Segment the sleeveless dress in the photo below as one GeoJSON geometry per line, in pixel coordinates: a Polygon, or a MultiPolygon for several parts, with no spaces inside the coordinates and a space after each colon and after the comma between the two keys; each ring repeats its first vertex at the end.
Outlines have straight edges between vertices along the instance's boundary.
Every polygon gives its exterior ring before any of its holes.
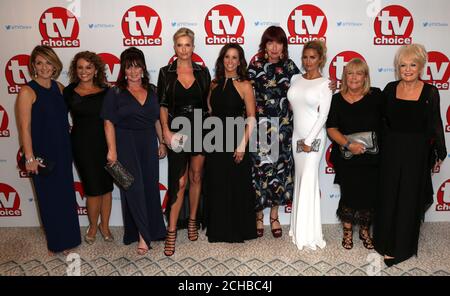
{"type": "Polygon", "coordinates": [[[28,84],[36,94],[36,100],[32,106],[31,136],[34,154],[42,157],[55,164],[53,170],[47,175],[31,175],[38,202],[40,215],[47,241],[48,249],[53,252],[59,252],[76,247],[81,243],[81,239],[74,186],[72,167],[72,155],[69,132],[69,125],[66,105],[57,83],[53,80],[49,89],[40,85],[32,79],[28,84]]]}
{"type": "Polygon", "coordinates": [[[295,166],[294,197],[292,206],[290,230],[289,233],[294,243],[300,249],[306,247],[315,250],[317,246],[323,249],[326,244],[323,238],[321,223],[319,176],[319,164],[325,150],[326,136],[325,124],[330,107],[332,94],[328,86],[328,79],[323,77],[310,80],[304,78],[300,75],[295,75],[291,81],[291,86],[288,92],[288,99],[291,104],[294,115],[294,126],[292,140],[295,166]],[[320,139],[319,151],[304,152],[296,153],[297,141],[304,138],[306,145],[310,145],[316,139],[320,139]]]}
{"type": "Polygon", "coordinates": [[[238,164],[233,159],[234,150],[243,137],[243,126],[241,133],[237,132],[238,128],[233,125],[229,130],[226,126],[226,119],[240,119],[245,120],[244,113],[245,105],[234,85],[232,78],[221,82],[212,91],[210,100],[213,119],[218,118],[222,123],[224,133],[221,146],[223,150],[207,153],[206,160],[205,178],[207,190],[206,204],[207,230],[208,242],[240,242],[256,238],[256,216],[254,207],[255,195],[252,184],[251,171],[251,161],[247,151],[242,161],[238,164]],[[233,133],[232,143],[227,142],[227,134],[233,133]],[[231,149],[226,149],[228,145],[231,149]]]}
{"type": "Polygon", "coordinates": [[[71,132],[72,148],[74,161],[83,185],[84,192],[87,197],[103,195],[113,190],[113,182],[111,177],[104,168],[106,164],[107,147],[103,121],[100,117],[100,113],[107,88],[103,89],[97,93],[81,96],[74,90],[77,84],[71,84],[64,89],[64,95],[67,106],[72,115],[73,125],[71,132]]]}
{"type": "Polygon", "coordinates": [[[147,91],[147,97],[143,105],[128,91],[113,87],[107,93],[104,100],[101,117],[110,121],[115,125],[117,155],[118,160],[134,177],[134,182],[127,191],[120,189],[124,230],[123,242],[127,245],[139,240],[139,232],[149,247],[152,241],[164,239],[166,230],[163,217],[159,188],[159,171],[158,144],[155,123],[159,116],[159,107],[155,93],[150,87],[147,91]]]}

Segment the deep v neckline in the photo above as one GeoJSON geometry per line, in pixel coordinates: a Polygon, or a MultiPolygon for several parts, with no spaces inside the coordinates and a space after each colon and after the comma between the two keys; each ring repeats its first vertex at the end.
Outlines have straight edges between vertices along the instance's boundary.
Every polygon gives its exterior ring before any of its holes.
{"type": "Polygon", "coordinates": [[[149,92],[150,91],[146,90],[147,92],[147,94],[143,103],[141,105],[141,103],[133,94],[129,89],[126,89],[128,93],[129,93],[133,100],[137,102],[141,107],[144,107],[148,100],[149,92]]]}
{"type": "Polygon", "coordinates": [[[183,83],[178,79],[177,78],[177,81],[185,90],[189,90],[194,84],[196,80],[194,79],[190,86],[189,87],[185,87],[183,83]]]}

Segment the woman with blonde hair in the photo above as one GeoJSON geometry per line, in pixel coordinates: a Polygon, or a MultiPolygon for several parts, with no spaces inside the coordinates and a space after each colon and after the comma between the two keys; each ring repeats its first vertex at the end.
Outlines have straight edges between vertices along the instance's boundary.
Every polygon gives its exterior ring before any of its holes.
{"type": "Polygon", "coordinates": [[[374,204],[379,192],[379,149],[378,144],[380,137],[382,94],[380,89],[371,87],[368,64],[363,60],[356,57],[347,63],[343,71],[341,89],[339,93],[333,95],[331,106],[327,122],[327,132],[333,143],[331,154],[331,159],[336,173],[334,183],[339,184],[341,192],[337,215],[343,224],[343,235],[342,246],[346,249],[351,249],[353,245],[353,224],[359,224],[359,236],[365,248],[374,249],[369,229],[372,221],[374,204]],[[376,147],[368,147],[359,140],[351,137],[358,134],[371,136],[376,147]]]}
{"type": "Polygon", "coordinates": [[[192,55],[194,51],[194,32],[187,28],[181,28],[173,35],[174,49],[177,58],[174,62],[160,69],[158,80],[158,94],[160,105],[160,115],[164,141],[169,148],[168,155],[168,188],[169,200],[165,212],[168,222],[164,253],[167,256],[172,256],[175,251],[177,228],[188,228],[188,240],[195,242],[198,238],[198,228],[203,221],[202,214],[198,212],[202,187],[203,169],[205,157],[202,148],[203,142],[202,129],[195,130],[194,117],[198,115],[203,116],[207,111],[207,99],[209,92],[211,78],[207,68],[199,65],[192,61],[192,55]],[[178,118],[188,119],[192,128],[182,135],[180,129],[173,127],[171,123],[178,118]],[[184,203],[184,194],[189,181],[189,204],[184,203]],[[198,139],[202,141],[196,143],[198,139]]]}
{"type": "Polygon", "coordinates": [[[293,242],[299,249],[308,248],[315,250],[317,246],[323,249],[326,244],[323,238],[321,225],[319,179],[319,164],[325,149],[326,139],[326,133],[325,126],[330,106],[332,93],[328,86],[330,81],[322,75],[321,71],[326,63],[326,47],[323,42],[316,40],[305,43],[302,53],[302,65],[305,71],[303,75],[297,74],[292,77],[287,97],[292,107],[294,116],[293,121],[294,126],[292,140],[294,152],[295,171],[294,190],[294,197],[292,207],[290,229],[289,233],[293,242]]]}
{"type": "Polygon", "coordinates": [[[46,237],[49,255],[59,252],[67,253],[81,243],[80,232],[73,180],[72,165],[72,158],[67,110],[62,93],[63,85],[56,81],[62,69],[62,63],[52,48],[45,46],[36,46],[31,53],[30,62],[30,70],[33,80],[21,88],[16,103],[16,113],[18,125],[20,142],[24,153],[26,171],[31,174],[39,209],[40,216],[46,237]]]}
{"type": "Polygon", "coordinates": [[[394,63],[398,80],[388,83],[384,90],[385,101],[384,112],[386,124],[386,134],[382,147],[380,174],[381,178],[380,196],[376,205],[374,225],[374,244],[377,251],[384,256],[386,265],[390,266],[401,262],[417,254],[420,228],[425,212],[432,203],[433,193],[431,178],[431,170],[442,163],[447,154],[440,110],[440,96],[437,88],[420,80],[420,76],[427,61],[427,53],[423,45],[417,44],[401,46],[397,52],[394,63]]]}

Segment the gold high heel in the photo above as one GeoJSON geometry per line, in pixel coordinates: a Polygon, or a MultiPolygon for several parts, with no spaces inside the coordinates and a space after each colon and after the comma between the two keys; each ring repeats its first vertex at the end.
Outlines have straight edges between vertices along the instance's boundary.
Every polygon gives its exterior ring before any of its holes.
{"type": "Polygon", "coordinates": [[[94,237],[92,237],[88,236],[88,232],[89,232],[90,227],[89,225],[86,231],[86,234],[84,236],[84,241],[89,245],[95,244],[94,243],[96,239],[95,235],[94,237]]]}
{"type": "Polygon", "coordinates": [[[99,223],[98,228],[105,242],[113,242],[115,239],[113,235],[112,234],[111,232],[110,235],[104,235],[100,226],[100,225],[99,223]]]}

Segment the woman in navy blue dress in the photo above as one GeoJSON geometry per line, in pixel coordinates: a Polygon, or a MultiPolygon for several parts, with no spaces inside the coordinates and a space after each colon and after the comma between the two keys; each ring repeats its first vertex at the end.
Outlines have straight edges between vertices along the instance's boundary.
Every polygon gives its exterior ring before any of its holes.
{"type": "Polygon", "coordinates": [[[130,244],[138,240],[137,252],[140,255],[144,255],[148,252],[151,241],[159,240],[165,237],[166,232],[161,205],[159,190],[159,159],[166,155],[166,147],[162,142],[161,127],[159,121],[159,104],[154,88],[150,84],[144,56],[141,50],[131,47],[121,53],[121,66],[117,86],[110,89],[105,97],[101,115],[105,122],[105,131],[108,148],[107,160],[109,164],[119,161],[134,177],[134,184],[126,191],[121,189],[121,199],[124,224],[124,244],[130,244]]]}
{"type": "Polygon", "coordinates": [[[72,157],[69,133],[69,126],[66,106],[62,94],[63,85],[54,80],[59,76],[63,65],[52,48],[45,46],[36,46],[32,52],[30,59],[30,69],[33,80],[21,88],[16,103],[20,140],[26,160],[25,165],[27,172],[32,175],[32,179],[38,202],[40,215],[47,241],[47,247],[50,255],[57,252],[67,252],[80,244],[81,239],[73,181],[72,164],[72,157]],[[50,165],[46,168],[35,158],[40,157],[53,164],[53,168],[48,172],[50,165]]]}

